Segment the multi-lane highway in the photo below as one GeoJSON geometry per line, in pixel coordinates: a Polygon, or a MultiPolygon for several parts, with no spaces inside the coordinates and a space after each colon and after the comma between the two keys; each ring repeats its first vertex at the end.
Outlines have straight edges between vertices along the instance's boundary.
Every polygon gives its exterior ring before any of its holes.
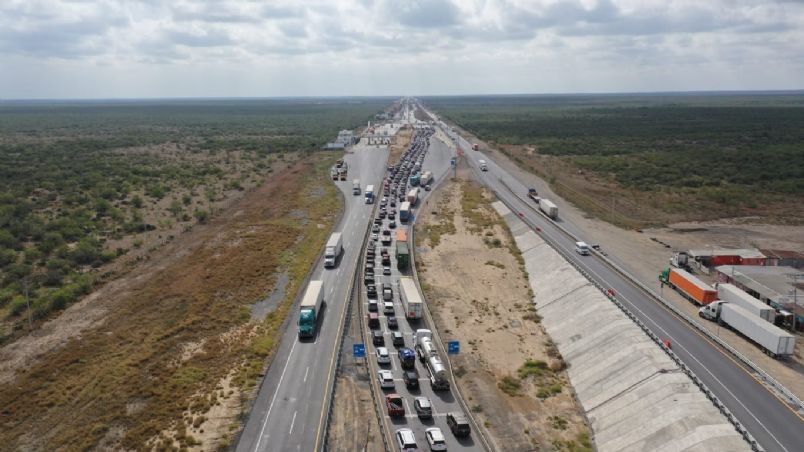
{"type": "Polygon", "coordinates": [[[283,335],[280,346],[265,377],[237,446],[237,451],[314,451],[324,433],[324,412],[329,384],[333,379],[335,350],[341,330],[349,288],[353,277],[373,205],[366,205],[363,196],[352,195],[352,179],[359,179],[363,190],[368,183],[379,187],[388,156],[387,147],[358,146],[345,159],[349,166],[348,180],[336,182],[345,199],[345,209],[341,222],[334,230],[343,232],[343,253],[336,268],[324,269],[322,262],[311,272],[311,279],[324,280],[325,306],[319,325],[319,330],[314,340],[299,341],[295,324],[298,307],[290,311],[291,323],[283,335]]]}
{"type": "MultiPolygon", "coordinates": [[[[479,151],[472,151],[470,143],[457,135],[452,134],[463,149],[468,163],[472,166],[480,180],[495,190],[502,199],[525,217],[527,221],[541,229],[540,234],[560,248],[582,268],[602,285],[613,288],[618,298],[658,336],[670,340],[674,351],[751,433],[762,448],[768,451],[786,451],[791,452],[804,450],[804,419],[753,376],[750,371],[675,315],[600,260],[594,256],[580,256],[574,253],[574,241],[558,229],[553,222],[543,217],[525,197],[528,188],[479,151]],[[479,171],[478,159],[485,159],[488,163],[488,172],[479,171]]],[[[582,238],[584,234],[564,220],[558,219],[560,224],[582,238]]],[[[443,124],[445,131],[450,129],[443,124]]]]}
{"type": "MultiPolygon", "coordinates": [[[[434,391],[431,386],[428,371],[417,358],[415,366],[420,378],[418,388],[407,388],[403,380],[402,369],[397,354],[402,345],[396,346],[392,345],[392,335],[394,331],[402,332],[406,348],[414,349],[413,334],[419,328],[434,328],[423,320],[407,321],[400,298],[399,276],[411,276],[410,268],[404,271],[398,270],[396,258],[391,251],[391,275],[381,275],[382,266],[376,267],[378,292],[383,283],[392,283],[393,291],[394,314],[398,321],[398,329],[389,329],[387,317],[382,311],[382,295],[378,294],[380,321],[380,329],[383,333],[385,347],[391,351],[391,363],[379,365],[374,357],[376,346],[367,343],[370,373],[375,380],[379,369],[391,370],[394,381],[394,389],[380,389],[378,384],[372,385],[379,393],[378,398],[381,402],[386,394],[396,393],[404,397],[405,417],[390,417],[383,405],[382,410],[384,427],[392,436],[397,429],[408,428],[414,432],[420,450],[428,450],[425,438],[425,430],[432,427],[439,427],[445,436],[448,450],[458,450],[481,451],[485,449],[475,437],[457,438],[452,434],[446,423],[446,413],[451,412],[464,412],[455,396],[453,387],[448,391],[434,391]],[[419,419],[414,409],[413,403],[416,397],[426,397],[431,401],[433,408],[433,419],[419,419]]],[[[454,154],[453,149],[433,135],[421,169],[432,171],[436,183],[447,174],[450,167],[450,160],[454,154]]],[[[368,312],[368,297],[363,286],[362,292],[363,312],[368,312]]],[[[425,201],[421,198],[414,213],[425,207],[425,201]]],[[[390,221],[386,218],[382,223],[382,229],[387,229],[390,221]]],[[[409,230],[413,223],[398,226],[398,228],[409,230]]],[[[393,240],[388,248],[393,251],[395,244],[393,240]]],[[[421,194],[423,198],[430,193],[422,190],[421,194]]],[[[384,246],[378,243],[378,249],[384,246]]]]}

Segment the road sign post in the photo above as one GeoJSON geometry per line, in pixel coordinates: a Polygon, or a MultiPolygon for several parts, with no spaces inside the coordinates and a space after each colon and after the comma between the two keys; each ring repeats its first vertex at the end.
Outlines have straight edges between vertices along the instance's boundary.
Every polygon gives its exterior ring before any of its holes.
{"type": "Polygon", "coordinates": [[[452,355],[461,353],[460,352],[460,345],[459,341],[449,341],[448,344],[448,354],[452,355]]]}
{"type": "Polygon", "coordinates": [[[353,344],[353,357],[356,361],[357,358],[365,358],[365,344],[361,343],[357,343],[353,344]]]}

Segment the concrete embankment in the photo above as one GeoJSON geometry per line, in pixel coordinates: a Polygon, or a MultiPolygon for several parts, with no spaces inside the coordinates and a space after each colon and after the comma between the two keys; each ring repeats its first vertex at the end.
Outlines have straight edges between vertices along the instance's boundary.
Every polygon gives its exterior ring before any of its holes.
{"type": "Polygon", "coordinates": [[[524,258],[534,296],[534,302],[544,326],[566,361],[570,380],[594,432],[594,440],[599,451],[709,451],[714,450],[749,451],[750,447],[727,420],[658,345],[654,342],[598,289],[503,204],[498,201],[492,205],[504,217],[524,258]]]}

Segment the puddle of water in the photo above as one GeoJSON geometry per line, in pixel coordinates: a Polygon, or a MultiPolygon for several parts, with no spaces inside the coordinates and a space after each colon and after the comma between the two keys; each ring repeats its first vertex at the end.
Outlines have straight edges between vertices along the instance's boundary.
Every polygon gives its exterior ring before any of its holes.
{"type": "Polygon", "coordinates": [[[277,279],[277,283],[271,293],[264,299],[257,302],[252,306],[251,313],[252,320],[262,320],[271,312],[275,310],[285,295],[286,287],[289,281],[289,277],[286,272],[282,272],[277,279]]]}

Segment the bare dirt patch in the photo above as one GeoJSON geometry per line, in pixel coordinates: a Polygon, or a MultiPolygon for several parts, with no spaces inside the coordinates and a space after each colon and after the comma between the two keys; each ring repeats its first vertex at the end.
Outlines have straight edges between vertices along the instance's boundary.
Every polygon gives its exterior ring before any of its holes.
{"type": "Polygon", "coordinates": [[[390,165],[396,164],[399,160],[401,156],[410,144],[413,133],[413,129],[409,127],[405,127],[400,129],[395,135],[391,145],[390,146],[390,151],[388,161],[390,165]]]}
{"type": "Polygon", "coordinates": [[[212,449],[229,444],[229,431],[243,405],[241,391],[248,395],[274,347],[291,300],[323,243],[338,210],[336,189],[325,175],[333,157],[322,153],[298,160],[216,215],[208,225],[198,226],[157,251],[128,274],[108,284],[52,321],[52,329],[37,330],[36,336],[54,335],[43,341],[32,339],[27,350],[22,340],[2,350],[5,381],[0,393],[4,416],[0,444],[19,450],[87,449],[99,446],[108,449],[138,449],[147,444],[155,448],[185,447],[212,449]],[[250,322],[250,305],[271,291],[277,275],[284,272],[290,276],[284,301],[262,322],[250,322]],[[311,221],[301,225],[292,213],[302,208],[311,221]],[[68,331],[77,324],[84,328],[77,337],[68,331]],[[25,358],[38,352],[38,358],[25,358]]]}
{"type": "Polygon", "coordinates": [[[452,360],[458,384],[478,422],[487,429],[497,450],[591,450],[588,429],[564,370],[564,362],[539,323],[540,319],[531,303],[532,296],[522,260],[505,225],[489,204],[492,196],[473,183],[460,180],[452,180],[441,187],[422,209],[417,220],[417,269],[437,327],[443,336],[462,340],[467,350],[452,360]]]}

